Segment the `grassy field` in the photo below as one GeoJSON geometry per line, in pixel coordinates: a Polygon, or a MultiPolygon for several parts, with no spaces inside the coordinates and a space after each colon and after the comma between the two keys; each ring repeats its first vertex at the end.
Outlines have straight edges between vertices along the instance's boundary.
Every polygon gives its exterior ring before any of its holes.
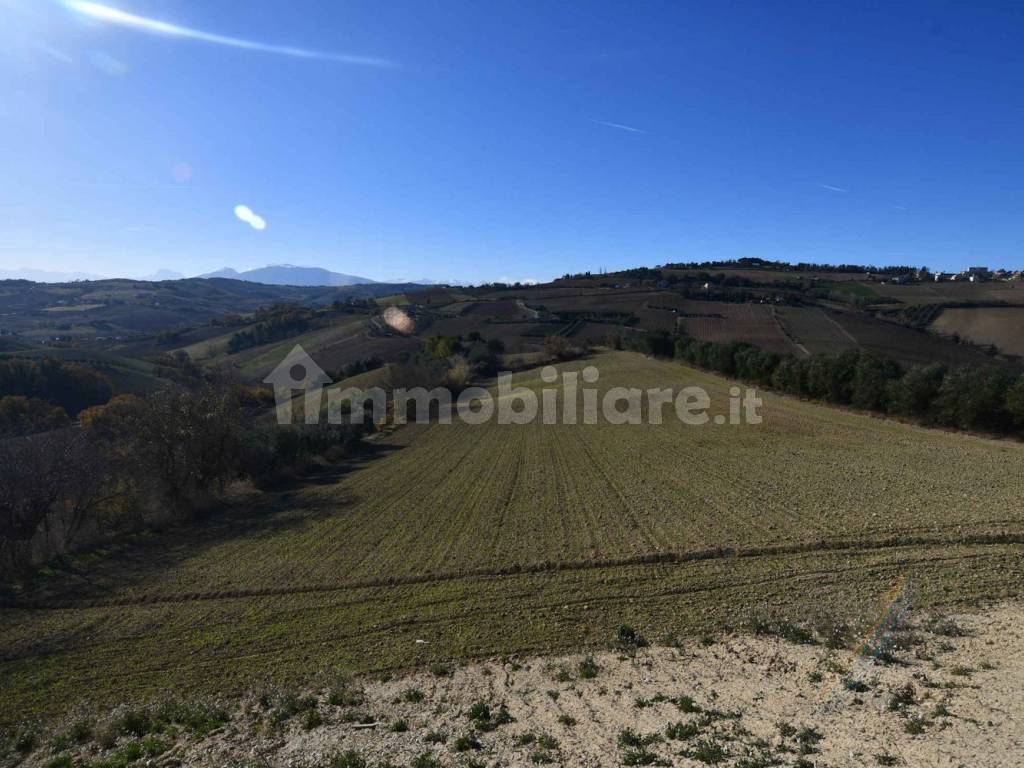
{"type": "MultiPolygon", "coordinates": [[[[693,427],[667,419],[664,425],[406,426],[379,440],[372,457],[294,490],[253,498],[178,536],[136,541],[79,563],[51,580],[35,604],[7,605],[0,612],[0,722],[29,714],[52,715],[78,705],[103,706],[128,698],[237,691],[269,681],[301,682],[327,669],[387,669],[475,656],[571,649],[604,644],[620,623],[629,622],[649,635],[703,633],[769,611],[798,620],[821,613],[870,619],[892,586],[911,578],[916,605],[953,604],[1022,593],[1024,445],[933,431],[765,394],[762,425],[693,427]]],[[[713,395],[712,413],[725,411],[728,380],[628,353],[608,353],[592,360],[601,370],[600,386],[703,386],[713,395]]],[[[517,376],[526,386],[541,387],[537,370],[517,376]]]]}

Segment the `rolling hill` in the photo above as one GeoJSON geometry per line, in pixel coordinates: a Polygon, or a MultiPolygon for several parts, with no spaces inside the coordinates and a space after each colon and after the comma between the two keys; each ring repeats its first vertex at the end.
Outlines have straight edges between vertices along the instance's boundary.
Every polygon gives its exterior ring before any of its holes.
{"type": "MultiPolygon", "coordinates": [[[[741,623],[768,603],[775,614],[797,621],[810,615],[867,617],[892,585],[912,578],[916,608],[1018,594],[1024,525],[1017,502],[1024,491],[1024,445],[928,430],[767,394],[762,425],[692,427],[672,420],[660,425],[415,425],[381,437],[373,457],[295,490],[244,500],[204,525],[149,542],[144,539],[66,566],[36,594],[5,605],[0,614],[0,677],[7,712],[53,714],[86,697],[94,707],[173,690],[182,695],[213,695],[252,688],[272,676],[277,683],[301,683],[321,669],[383,670],[470,657],[595,647],[626,622],[653,636],[710,632],[741,623]]],[[[611,353],[565,366],[597,365],[601,387],[702,385],[722,409],[730,381],[630,353],[611,353]]],[[[525,387],[543,386],[535,369],[517,377],[525,387]]]]}

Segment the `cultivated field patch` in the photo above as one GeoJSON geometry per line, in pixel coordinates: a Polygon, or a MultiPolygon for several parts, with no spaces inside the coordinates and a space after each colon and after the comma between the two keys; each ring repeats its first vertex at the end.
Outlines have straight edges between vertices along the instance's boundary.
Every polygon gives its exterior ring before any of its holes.
{"type": "MultiPolygon", "coordinates": [[[[627,622],[656,637],[667,631],[689,636],[740,621],[765,603],[794,618],[812,611],[869,618],[891,586],[911,576],[920,606],[1020,594],[1024,531],[1024,445],[933,431],[765,394],[762,425],[692,427],[668,417],[663,425],[410,425],[375,442],[375,454],[301,488],[240,499],[228,512],[176,535],[132,542],[101,556],[72,561],[40,591],[9,604],[0,613],[0,686],[6,692],[0,720],[26,713],[55,714],[72,702],[110,703],[172,690],[202,693],[245,689],[264,679],[299,682],[329,666],[364,672],[503,653],[575,649],[602,644],[619,623],[627,622]]],[[[565,366],[598,365],[601,386],[703,386],[724,411],[730,381],[631,353],[609,353],[565,366]]],[[[536,369],[516,375],[522,386],[543,386],[536,369]]]]}
{"type": "Polygon", "coordinates": [[[976,344],[996,346],[1002,353],[1024,356],[1024,307],[1001,307],[999,308],[962,308],[946,309],[941,312],[931,326],[933,330],[949,335],[955,334],[976,344]]]}

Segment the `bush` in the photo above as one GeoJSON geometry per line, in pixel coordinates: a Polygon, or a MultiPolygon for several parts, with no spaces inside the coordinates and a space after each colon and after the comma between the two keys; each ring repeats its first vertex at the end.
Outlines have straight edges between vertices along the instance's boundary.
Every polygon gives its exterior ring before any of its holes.
{"type": "Polygon", "coordinates": [[[640,648],[646,647],[648,643],[646,639],[632,627],[628,625],[621,625],[617,632],[614,645],[616,649],[628,652],[633,652],[640,648]]]}
{"type": "Polygon", "coordinates": [[[597,676],[600,668],[592,656],[587,656],[578,664],[578,674],[581,679],[592,679],[597,676]]]}

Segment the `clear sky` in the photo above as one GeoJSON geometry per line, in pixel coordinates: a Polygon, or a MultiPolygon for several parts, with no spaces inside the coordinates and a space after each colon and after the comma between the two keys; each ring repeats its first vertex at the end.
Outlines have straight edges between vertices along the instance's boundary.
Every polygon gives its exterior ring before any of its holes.
{"type": "Polygon", "coordinates": [[[1024,4],[1011,2],[575,2],[268,0],[0,0],[0,269],[24,267],[135,276],[165,268],[188,274],[277,263],[313,265],[373,278],[544,279],[570,271],[737,257],[887,264],[1024,266],[1024,4]]]}

